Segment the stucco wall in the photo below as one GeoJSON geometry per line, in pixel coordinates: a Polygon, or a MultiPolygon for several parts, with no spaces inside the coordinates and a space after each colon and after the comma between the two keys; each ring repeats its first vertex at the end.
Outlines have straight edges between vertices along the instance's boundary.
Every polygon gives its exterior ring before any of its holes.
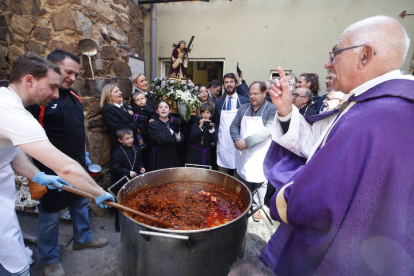
{"type": "MultiPolygon", "coordinates": [[[[238,60],[248,83],[257,80],[263,80],[268,78],[271,70],[281,66],[285,69],[292,70],[297,75],[306,72],[315,72],[320,75],[321,87],[325,88],[322,82],[327,74],[323,66],[328,57],[328,53],[338,37],[345,28],[356,21],[379,14],[395,17],[403,24],[412,40],[414,39],[414,16],[408,16],[404,19],[397,17],[404,9],[409,13],[414,13],[414,1],[410,0],[339,0],[335,1],[321,0],[235,0],[231,1],[211,0],[211,2],[185,2],[157,4],[157,58],[168,58],[172,52],[171,44],[181,39],[188,40],[193,35],[195,36],[194,45],[190,58],[224,58],[224,72],[234,72],[238,60]]],[[[409,73],[413,48],[411,45],[407,60],[402,69],[409,73]]],[[[149,64],[150,56],[150,48],[145,48],[146,58],[149,64]]],[[[147,28],[149,28],[149,13],[144,17],[147,28]]],[[[160,75],[160,66],[158,61],[156,74],[160,75]]],[[[146,34],[145,41],[149,41],[149,30],[146,34]]],[[[325,93],[323,88],[320,93],[325,93]]]]}

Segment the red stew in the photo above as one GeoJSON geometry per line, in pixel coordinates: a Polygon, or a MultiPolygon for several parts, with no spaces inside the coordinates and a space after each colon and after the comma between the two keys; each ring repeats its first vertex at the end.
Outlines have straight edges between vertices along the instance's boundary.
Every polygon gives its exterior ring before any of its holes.
{"type": "MultiPolygon", "coordinates": [[[[239,196],[232,191],[219,185],[209,183],[193,181],[195,182],[178,182],[154,185],[135,191],[129,195],[122,204],[126,206],[168,222],[177,226],[179,230],[194,230],[215,227],[226,223],[238,217],[245,211],[247,207],[239,196]]],[[[130,215],[136,220],[149,225],[160,227],[160,226],[135,215],[130,215]]]]}

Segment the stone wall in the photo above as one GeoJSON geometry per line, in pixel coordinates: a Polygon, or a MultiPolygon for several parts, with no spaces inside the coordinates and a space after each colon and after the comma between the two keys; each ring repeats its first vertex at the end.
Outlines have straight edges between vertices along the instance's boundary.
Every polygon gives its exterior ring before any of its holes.
{"type": "MultiPolygon", "coordinates": [[[[86,38],[94,40],[99,48],[97,55],[91,58],[96,79],[93,80],[87,56],[82,56],[81,73],[79,78],[73,87],[80,94],[84,106],[85,124],[87,135],[87,148],[90,153],[92,162],[104,166],[105,171],[109,169],[109,158],[110,144],[104,128],[101,114],[98,106],[101,88],[106,84],[112,82],[118,82],[119,86],[125,97],[130,97],[132,86],[130,80],[131,70],[128,64],[130,53],[136,54],[140,57],[144,57],[144,30],[142,10],[135,0],[2,0],[0,4],[0,81],[7,80],[9,76],[10,66],[17,57],[29,51],[45,56],[55,48],[60,48],[76,55],[81,56],[77,46],[79,41],[86,38]]],[[[103,186],[109,185],[108,178],[105,173],[100,179],[103,186]]]]}

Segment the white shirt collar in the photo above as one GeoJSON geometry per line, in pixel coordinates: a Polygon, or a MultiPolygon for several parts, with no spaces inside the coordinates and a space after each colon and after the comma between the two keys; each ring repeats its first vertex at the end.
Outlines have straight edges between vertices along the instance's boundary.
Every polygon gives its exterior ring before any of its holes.
{"type": "MultiPolygon", "coordinates": [[[[238,93],[236,92],[231,95],[232,99],[238,99],[238,93]]],[[[226,92],[226,99],[225,99],[226,101],[229,96],[226,92]]]]}
{"type": "Polygon", "coordinates": [[[119,104],[113,103],[113,105],[119,108],[121,108],[123,105],[123,103],[119,104]]]}
{"type": "Polygon", "coordinates": [[[414,80],[414,77],[410,75],[403,75],[400,70],[394,70],[385,74],[370,80],[353,89],[348,95],[345,95],[344,100],[347,100],[350,96],[355,95],[353,96],[358,96],[362,94],[373,87],[386,81],[393,79],[407,79],[414,80]]]}

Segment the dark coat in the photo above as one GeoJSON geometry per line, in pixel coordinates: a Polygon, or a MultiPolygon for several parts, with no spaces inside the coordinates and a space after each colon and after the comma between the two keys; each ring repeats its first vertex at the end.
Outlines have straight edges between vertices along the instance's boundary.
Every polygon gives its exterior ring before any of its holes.
{"type": "Polygon", "coordinates": [[[126,175],[130,179],[130,171],[134,171],[140,175],[140,169],[144,167],[141,156],[141,149],[134,145],[130,147],[126,147],[120,144],[119,143],[119,147],[116,149],[114,151],[111,158],[112,162],[111,170],[113,175],[115,179],[119,179],[126,175]]]}
{"type": "Polygon", "coordinates": [[[150,119],[154,119],[154,120],[158,118],[158,115],[150,104],[143,107],[140,107],[136,105],[131,107],[134,114],[134,121],[136,122],[137,126],[141,133],[141,134],[144,138],[145,139],[147,135],[147,130],[149,122],[150,119]]]}
{"type": "Polygon", "coordinates": [[[187,151],[186,159],[186,163],[193,164],[208,165],[212,165],[211,154],[211,150],[215,145],[217,141],[217,128],[215,127],[213,133],[210,133],[208,129],[204,127],[200,130],[199,124],[199,120],[192,125],[190,136],[190,144],[187,151]]]}
{"type": "MultiPolygon", "coordinates": [[[[45,131],[51,143],[62,152],[76,161],[86,169],[85,160],[85,135],[83,107],[79,99],[68,90],[64,89],[59,89],[59,98],[52,100],[44,110],[44,114],[43,123],[45,131]]],[[[42,207],[45,212],[55,213],[69,206],[78,196],[69,192],[53,190],[48,189],[48,191],[41,199],[42,207]]],[[[33,159],[35,166],[47,174],[56,175],[56,173],[38,161],[33,159]]],[[[39,121],[39,114],[41,109],[39,105],[33,105],[26,109],[39,121]]],[[[76,93],[73,89],[71,92],[76,93]]]]}
{"type": "MultiPolygon", "coordinates": [[[[133,121],[133,117],[127,111],[122,108],[119,108],[111,104],[106,104],[102,109],[102,113],[104,122],[110,135],[111,147],[111,153],[118,147],[119,143],[116,134],[116,130],[121,127],[129,127],[133,132],[135,138],[137,133],[137,124],[133,121]]],[[[133,141],[136,142],[138,141],[133,141]]]]}
{"type": "Polygon", "coordinates": [[[249,89],[248,85],[246,84],[245,80],[242,80],[242,84],[241,84],[236,87],[236,91],[238,94],[239,95],[246,97],[248,97],[249,89]]]}
{"type": "MultiPolygon", "coordinates": [[[[223,108],[223,107],[226,97],[224,94],[221,98],[216,101],[216,103],[213,117],[212,119],[215,124],[216,124],[217,130],[218,132],[218,128],[220,124],[220,119],[221,111],[226,108],[223,108]]],[[[240,95],[238,95],[239,102],[238,100],[237,104],[237,108],[241,107],[240,106],[240,104],[242,104],[250,102],[248,98],[240,95]]]]}
{"type": "Polygon", "coordinates": [[[324,96],[316,97],[316,109],[318,112],[319,114],[322,109],[323,107],[323,102],[325,99],[327,95],[327,94],[322,95],[324,96]]]}
{"type": "MultiPolygon", "coordinates": [[[[148,126],[148,134],[149,140],[151,147],[151,153],[149,165],[151,170],[156,170],[160,169],[178,167],[180,164],[179,157],[177,152],[177,148],[178,144],[174,135],[175,134],[171,134],[169,126],[161,120],[157,119],[148,126]]],[[[185,140],[181,132],[182,137],[181,141],[185,140]]]]}
{"type": "MultiPolygon", "coordinates": [[[[146,95],[145,96],[147,100],[147,107],[148,105],[151,106],[155,111],[155,105],[156,105],[153,94],[151,91],[148,91],[146,95]]],[[[132,109],[137,106],[134,101],[134,100],[132,95],[130,99],[130,104],[132,109]]],[[[134,92],[143,92],[144,94],[146,93],[138,89],[135,89],[134,92]]]]}
{"type": "Polygon", "coordinates": [[[313,115],[318,114],[318,112],[312,105],[308,104],[303,107],[299,109],[300,114],[305,115],[303,116],[308,115],[313,115]]]}

